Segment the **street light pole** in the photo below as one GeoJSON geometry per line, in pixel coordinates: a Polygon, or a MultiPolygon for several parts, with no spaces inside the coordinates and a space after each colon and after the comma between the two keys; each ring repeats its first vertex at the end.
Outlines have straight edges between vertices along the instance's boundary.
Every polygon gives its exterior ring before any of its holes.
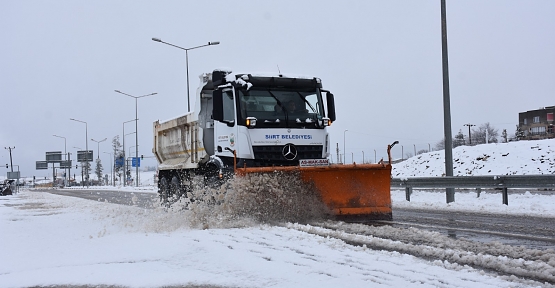
{"type": "Polygon", "coordinates": [[[191,111],[190,106],[190,102],[189,83],[189,79],[188,60],[188,51],[191,50],[203,47],[220,44],[220,41],[208,42],[208,44],[198,46],[190,48],[185,48],[169,43],[165,42],[158,38],[152,38],[153,41],[158,42],[172,46],[186,51],[186,67],[187,87],[187,99],[188,109],[187,113],[191,111]]]}
{"type": "Polygon", "coordinates": [[[131,148],[136,147],[136,145],[134,146],[130,146],[129,149],[129,153],[131,157],[131,148]]]}
{"type": "Polygon", "coordinates": [[[88,162],[90,162],[88,158],[89,151],[88,148],[88,126],[87,122],[79,120],[72,118],[70,118],[70,120],[78,122],[83,123],[86,125],[86,148],[85,159],[87,164],[85,166],[85,172],[87,187],[89,186],[89,177],[88,162]]]}
{"type": "MultiPolygon", "coordinates": [[[[126,173],[127,169],[126,165],[127,159],[126,161],[125,146],[125,135],[126,137],[125,130],[125,124],[136,120],[133,119],[128,121],[123,122],[123,134],[122,132],[123,138],[123,156],[124,162],[123,166],[124,174],[124,180],[126,177],[126,173]]],[[[123,186],[125,186],[125,181],[126,183],[125,179],[123,182],[123,186]]],[[[130,133],[128,134],[132,134],[134,133],[130,133]]]]}
{"type": "Polygon", "coordinates": [[[344,131],[344,158],[343,156],[344,160],[343,162],[346,162],[346,152],[345,139],[345,135],[348,130],[346,128],[344,131]]]}
{"type": "MultiPolygon", "coordinates": [[[[67,156],[66,141],[66,137],[56,135],[52,135],[55,137],[62,138],[64,139],[64,159],[65,157],[67,161],[67,156]]],[[[66,187],[67,185],[67,173],[65,178],[64,176],[65,184],[66,187]]],[[[63,170],[67,172],[67,168],[63,170]]],[[[65,166],[67,167],[67,165],[65,166]]]]}
{"type": "Polygon", "coordinates": [[[377,163],[376,151],[374,148],[375,155],[375,159],[374,163],[377,163]]]}
{"type": "Polygon", "coordinates": [[[466,124],[464,124],[464,126],[468,126],[469,142],[469,146],[471,146],[471,132],[470,130],[472,126],[476,126],[476,125],[468,123],[466,124]]]}
{"type": "MultiPolygon", "coordinates": [[[[124,146],[123,145],[124,157],[124,179],[125,177],[124,183],[124,187],[127,177],[127,169],[129,168],[127,164],[127,157],[125,153],[125,146],[124,146]]],[[[130,133],[124,134],[124,139],[123,144],[125,145],[125,140],[125,136],[133,134],[137,133],[136,132],[132,132],[130,133]]],[[[129,151],[129,155],[131,155],[130,153],[129,151]]]]}
{"type": "Polygon", "coordinates": [[[98,141],[91,138],[91,141],[93,141],[97,143],[97,159],[99,159],[99,143],[103,142],[107,140],[107,138],[105,138],[102,140],[98,141]]]}
{"type": "MultiPolygon", "coordinates": [[[[138,145],[139,147],[138,140],[138,108],[137,99],[145,97],[154,95],[158,94],[156,92],[154,93],[149,94],[140,96],[135,96],[124,93],[118,90],[115,90],[115,92],[134,98],[135,98],[136,114],[135,120],[136,126],[136,156],[134,157],[137,157],[138,153],[138,145]]],[[[138,169],[139,167],[138,162],[137,160],[136,171],[136,186],[137,188],[139,183],[138,180],[138,169]]]]}
{"type": "Polygon", "coordinates": [[[13,147],[5,147],[5,149],[9,150],[10,156],[10,162],[11,172],[13,172],[13,168],[12,155],[11,151],[16,148],[15,147],[15,146],[13,147]]]}
{"type": "MultiPolygon", "coordinates": [[[[82,163],[81,164],[81,169],[82,167],[81,171],[82,181],[81,180],[82,186],[84,186],[83,179],[83,167],[84,167],[82,163]]],[[[83,150],[82,148],[74,146],[73,148],[75,149],[82,150],[83,150]]],[[[76,163],[76,171],[78,167],[76,163]]],[[[76,176],[75,178],[74,176],[76,182],[77,179],[76,176]]]]}
{"type": "Polygon", "coordinates": [[[112,179],[111,183],[112,181],[112,186],[116,186],[114,184],[114,178],[113,165],[114,167],[113,163],[113,159],[112,154],[111,152],[102,152],[110,155],[111,163],[111,173],[112,179]]]}

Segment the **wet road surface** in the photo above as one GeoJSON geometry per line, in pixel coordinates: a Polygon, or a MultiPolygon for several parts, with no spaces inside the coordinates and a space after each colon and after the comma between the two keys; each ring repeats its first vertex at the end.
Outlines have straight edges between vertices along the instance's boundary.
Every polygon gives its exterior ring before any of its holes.
{"type": "Polygon", "coordinates": [[[539,249],[555,249],[555,218],[547,218],[527,216],[522,216],[460,212],[436,211],[409,209],[393,209],[393,220],[389,224],[399,227],[413,227],[432,231],[436,231],[454,238],[464,238],[475,241],[486,242],[498,241],[504,244],[522,246],[539,249]]]}
{"type": "MultiPolygon", "coordinates": [[[[436,231],[454,238],[460,238],[487,243],[495,241],[510,245],[521,246],[534,249],[555,249],[555,218],[548,218],[525,216],[471,213],[467,212],[436,211],[412,209],[393,209],[393,221],[376,221],[376,225],[391,225],[395,227],[413,227],[430,231],[436,231]]],[[[95,201],[140,207],[149,209],[159,206],[158,197],[156,193],[101,190],[69,190],[49,189],[41,190],[33,190],[65,196],[77,197],[95,201]]]]}

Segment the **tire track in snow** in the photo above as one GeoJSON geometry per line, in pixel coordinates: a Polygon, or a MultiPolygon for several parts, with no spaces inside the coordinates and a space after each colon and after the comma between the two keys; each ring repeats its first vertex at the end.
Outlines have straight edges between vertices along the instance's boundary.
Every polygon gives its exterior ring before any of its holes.
{"type": "Polygon", "coordinates": [[[552,249],[544,251],[511,246],[498,243],[481,243],[457,239],[452,239],[438,233],[419,230],[414,228],[402,229],[384,226],[375,227],[359,224],[351,224],[340,222],[327,221],[322,223],[315,223],[307,225],[287,223],[285,227],[324,237],[339,239],[349,244],[377,250],[395,251],[443,264],[447,268],[458,265],[471,267],[497,273],[508,280],[527,284],[546,285],[555,287],[555,253],[552,249]]]}

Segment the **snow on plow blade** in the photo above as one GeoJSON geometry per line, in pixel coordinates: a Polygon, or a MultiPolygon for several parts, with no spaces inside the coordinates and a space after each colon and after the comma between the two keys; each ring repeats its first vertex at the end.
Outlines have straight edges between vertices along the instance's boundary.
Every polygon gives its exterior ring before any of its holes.
{"type": "Polygon", "coordinates": [[[359,164],[341,165],[333,164],[328,166],[310,167],[268,167],[246,168],[237,168],[237,174],[242,175],[253,173],[277,173],[275,172],[298,174],[304,182],[314,185],[322,200],[338,219],[349,221],[362,221],[380,219],[392,219],[390,188],[391,172],[391,164],[359,164]]]}

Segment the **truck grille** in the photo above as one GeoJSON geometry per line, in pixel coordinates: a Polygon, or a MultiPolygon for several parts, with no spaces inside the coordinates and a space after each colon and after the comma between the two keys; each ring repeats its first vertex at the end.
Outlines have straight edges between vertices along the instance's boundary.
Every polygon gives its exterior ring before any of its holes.
{"type": "Polygon", "coordinates": [[[323,145],[297,145],[293,147],[297,149],[297,157],[293,160],[288,160],[284,157],[283,152],[284,146],[277,146],[252,146],[253,150],[255,159],[255,166],[267,166],[271,165],[286,166],[293,166],[299,164],[299,159],[322,159],[323,145]]]}

